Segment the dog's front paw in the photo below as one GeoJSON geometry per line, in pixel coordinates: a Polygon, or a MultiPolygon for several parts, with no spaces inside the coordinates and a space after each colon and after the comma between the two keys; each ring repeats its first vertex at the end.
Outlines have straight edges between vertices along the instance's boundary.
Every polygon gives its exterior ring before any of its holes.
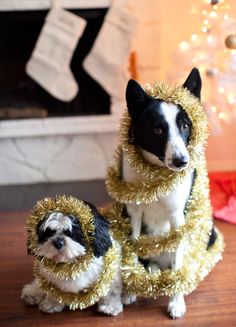
{"type": "Polygon", "coordinates": [[[186,307],[183,295],[181,294],[177,294],[177,295],[173,297],[170,301],[168,305],[168,310],[169,314],[172,319],[180,318],[184,315],[186,311],[186,307]]]}
{"type": "Polygon", "coordinates": [[[107,315],[115,316],[122,312],[123,312],[123,306],[121,302],[116,302],[118,303],[102,303],[98,305],[98,311],[103,313],[107,315]]]}
{"type": "Polygon", "coordinates": [[[137,296],[132,294],[123,294],[122,297],[122,303],[125,305],[129,305],[135,302],[136,302],[137,296]]]}
{"type": "Polygon", "coordinates": [[[64,305],[60,304],[57,302],[53,300],[46,297],[39,305],[39,309],[44,312],[47,313],[53,313],[60,312],[64,309],[64,305]]]}
{"type": "Polygon", "coordinates": [[[44,296],[43,292],[40,289],[35,282],[34,282],[30,284],[26,284],[23,288],[21,294],[21,299],[28,305],[32,305],[30,306],[37,305],[43,300],[44,296]]]}

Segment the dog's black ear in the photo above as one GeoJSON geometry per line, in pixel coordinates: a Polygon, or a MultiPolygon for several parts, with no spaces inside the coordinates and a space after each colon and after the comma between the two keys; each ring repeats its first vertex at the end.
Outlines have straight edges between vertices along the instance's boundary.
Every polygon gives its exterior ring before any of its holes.
{"type": "Polygon", "coordinates": [[[109,231],[109,224],[108,220],[103,217],[98,211],[95,206],[91,205],[90,203],[86,202],[90,207],[92,210],[94,218],[95,232],[93,242],[94,255],[97,257],[103,256],[108,250],[112,245],[112,244],[109,231]]]}
{"type": "Polygon", "coordinates": [[[198,98],[200,99],[201,97],[201,91],[202,83],[199,71],[197,68],[193,68],[190,73],[188,77],[183,85],[183,87],[187,88],[190,92],[198,98]]]}
{"type": "Polygon", "coordinates": [[[131,117],[134,121],[138,119],[144,110],[147,104],[150,97],[146,94],[142,87],[134,80],[130,79],[127,85],[126,92],[126,100],[129,113],[131,117]]]}

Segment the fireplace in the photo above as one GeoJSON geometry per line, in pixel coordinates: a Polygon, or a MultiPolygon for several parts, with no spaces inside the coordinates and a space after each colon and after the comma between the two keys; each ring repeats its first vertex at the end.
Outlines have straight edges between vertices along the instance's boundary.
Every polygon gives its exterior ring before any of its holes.
{"type": "Polygon", "coordinates": [[[124,46],[130,56],[132,50],[135,54],[131,59],[126,57],[119,61],[116,74],[111,74],[116,86],[108,80],[111,92],[107,93],[101,86],[101,81],[90,76],[86,73],[81,64],[93,45],[99,39],[98,34],[103,23],[110,5],[119,6],[121,10],[129,10],[126,6],[126,2],[103,0],[59,0],[63,7],[87,20],[87,25],[72,58],[71,67],[72,72],[78,84],[80,91],[74,100],[68,103],[58,101],[27,76],[25,72],[25,65],[31,54],[52,0],[0,0],[0,152],[0,185],[20,184],[103,179],[117,142],[117,134],[120,118],[125,107],[125,88],[129,75],[128,67],[131,62],[137,73],[138,78],[141,83],[150,82],[159,75],[160,59],[157,55],[160,43],[158,39],[159,27],[157,15],[153,16],[153,11],[159,12],[159,1],[152,1],[152,6],[148,6],[143,0],[133,1],[134,8],[130,11],[128,19],[118,15],[120,20],[116,25],[120,33],[113,50],[113,36],[108,28],[108,34],[112,36],[111,50],[107,53],[112,54],[118,49],[120,44],[124,46]],[[131,22],[135,15],[142,28],[134,27],[132,36],[127,34],[126,25],[131,22]],[[127,79],[116,78],[123,76],[124,70],[127,79]],[[120,97],[115,94],[114,90],[118,90],[120,97]]]}
{"type": "Polygon", "coordinates": [[[26,63],[29,59],[40,31],[43,25],[47,10],[1,12],[0,15],[0,113],[0,119],[34,118],[51,117],[62,117],[86,115],[98,115],[110,113],[110,97],[96,81],[95,81],[83,70],[82,63],[85,57],[89,52],[99,31],[104,19],[107,9],[101,8],[96,9],[72,10],[73,13],[87,20],[86,28],[79,42],[72,58],[71,67],[72,72],[79,86],[79,92],[75,98],[69,103],[60,101],[52,96],[26,75],[25,70],[26,63]]]}

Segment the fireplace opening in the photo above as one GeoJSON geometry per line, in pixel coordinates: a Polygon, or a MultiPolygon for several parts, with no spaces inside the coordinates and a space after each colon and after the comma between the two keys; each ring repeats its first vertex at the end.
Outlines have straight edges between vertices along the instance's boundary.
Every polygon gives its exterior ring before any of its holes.
{"type": "Polygon", "coordinates": [[[82,63],[84,59],[89,52],[102,25],[107,9],[91,9],[87,10],[70,10],[88,21],[84,32],[80,39],[72,59],[71,65],[71,69],[79,87],[79,93],[72,101],[68,103],[57,100],[30,78],[25,72],[25,66],[30,57],[39,34],[42,28],[47,11],[20,11],[0,13],[0,115],[1,120],[8,119],[54,117],[60,117],[87,115],[110,114],[110,97],[100,85],[94,80],[83,70],[82,63]]]}

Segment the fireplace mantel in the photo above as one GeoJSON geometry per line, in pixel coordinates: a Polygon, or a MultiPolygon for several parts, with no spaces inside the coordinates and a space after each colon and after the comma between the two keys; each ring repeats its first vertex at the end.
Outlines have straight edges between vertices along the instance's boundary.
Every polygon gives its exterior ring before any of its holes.
{"type": "MultiPolygon", "coordinates": [[[[48,9],[51,7],[53,0],[0,0],[0,11],[8,11],[35,10],[39,10],[48,9]]],[[[111,0],[60,0],[61,4],[63,8],[74,9],[80,9],[101,8],[108,8],[110,5],[111,0]]]]}
{"type": "Polygon", "coordinates": [[[8,120],[4,121],[0,121],[0,139],[12,138],[37,137],[57,135],[68,135],[96,133],[116,133],[118,130],[119,122],[124,108],[124,104],[120,109],[120,115],[107,115],[87,116],[65,117],[60,117],[36,119],[8,120]]]}

